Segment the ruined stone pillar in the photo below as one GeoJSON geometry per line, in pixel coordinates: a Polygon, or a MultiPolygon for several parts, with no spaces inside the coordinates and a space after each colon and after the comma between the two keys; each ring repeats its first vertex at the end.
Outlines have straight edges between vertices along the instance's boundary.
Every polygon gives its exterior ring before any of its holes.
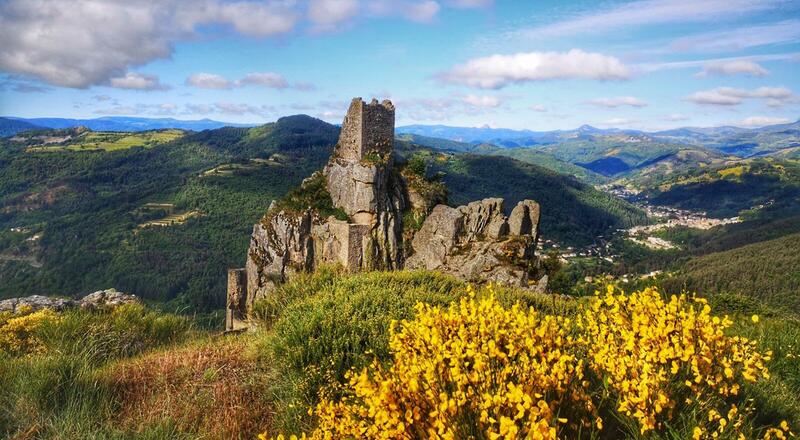
{"type": "Polygon", "coordinates": [[[226,320],[225,331],[236,331],[247,327],[246,320],[247,275],[245,269],[228,269],[227,295],[226,314],[226,320]]]}

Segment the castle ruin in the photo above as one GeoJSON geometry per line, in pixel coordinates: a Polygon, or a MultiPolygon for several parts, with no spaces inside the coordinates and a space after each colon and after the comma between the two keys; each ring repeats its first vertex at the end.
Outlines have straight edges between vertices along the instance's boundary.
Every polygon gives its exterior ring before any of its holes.
{"type": "Polygon", "coordinates": [[[337,265],[350,272],[370,270],[398,270],[406,268],[424,268],[449,273],[473,282],[491,281],[528,288],[528,277],[538,234],[539,205],[529,200],[520,202],[506,218],[503,199],[487,199],[456,208],[444,205],[418,204],[422,198],[394,166],[394,106],[389,100],[365,102],[360,98],[353,98],[343,122],[339,139],[332,155],[324,169],[304,181],[301,190],[317,179],[323,179],[332,205],[347,218],[323,217],[311,208],[298,212],[282,208],[280,203],[273,202],[262,220],[254,226],[245,268],[228,270],[226,330],[240,330],[249,326],[248,319],[257,300],[267,297],[276,286],[287,281],[294,273],[312,271],[323,265],[337,265]],[[413,209],[428,217],[418,232],[404,240],[403,213],[413,209]]]}

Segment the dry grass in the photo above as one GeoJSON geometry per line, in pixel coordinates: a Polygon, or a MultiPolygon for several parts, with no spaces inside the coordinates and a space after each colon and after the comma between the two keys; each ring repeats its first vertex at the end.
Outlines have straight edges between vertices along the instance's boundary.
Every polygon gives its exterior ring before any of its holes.
{"type": "Polygon", "coordinates": [[[265,387],[269,383],[268,372],[259,369],[258,363],[248,354],[247,345],[248,335],[225,337],[216,337],[195,342],[180,348],[151,353],[138,358],[112,365],[103,377],[110,382],[122,405],[113,423],[120,428],[135,431],[143,428],[168,421],[182,432],[198,435],[202,438],[217,439],[254,438],[258,432],[271,425],[272,413],[266,400],[265,387]]]}

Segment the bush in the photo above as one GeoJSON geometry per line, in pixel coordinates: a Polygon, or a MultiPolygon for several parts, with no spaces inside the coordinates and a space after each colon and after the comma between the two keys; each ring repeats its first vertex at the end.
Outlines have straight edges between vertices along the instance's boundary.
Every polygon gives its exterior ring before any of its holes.
{"type": "Polygon", "coordinates": [[[310,423],[305,410],[317,401],[319,393],[335,396],[340,383],[345,382],[345,375],[351,368],[367,366],[376,355],[379,359],[389,359],[388,330],[391,319],[410,319],[414,313],[414,305],[419,302],[444,305],[457,298],[457,292],[463,291],[463,284],[453,278],[426,272],[374,272],[350,277],[331,278],[325,274],[289,283],[279,288],[276,300],[262,303],[259,309],[264,310],[268,304],[281,304],[285,297],[288,301],[294,296],[301,298],[286,306],[273,328],[274,333],[264,344],[270,363],[275,363],[281,374],[275,386],[277,413],[275,423],[283,428],[295,430],[310,423]],[[316,292],[307,287],[318,285],[322,288],[316,292]]]}
{"type": "MultiPolygon", "coordinates": [[[[302,426],[311,426],[306,410],[318,401],[319,395],[337,396],[349,370],[369,365],[375,357],[383,362],[391,359],[388,331],[391,320],[412,319],[417,302],[445,306],[465,294],[465,283],[451,277],[427,271],[375,272],[343,277],[330,268],[313,275],[302,275],[276,289],[270,297],[256,304],[255,309],[265,320],[261,324],[272,327],[273,333],[267,338],[262,349],[269,358],[266,362],[271,363],[281,372],[273,391],[276,397],[276,426],[295,431],[302,426]]],[[[558,300],[554,297],[516,289],[496,289],[499,300],[506,305],[521,301],[525,306],[536,305],[539,309],[567,315],[575,313],[579,306],[578,302],[558,300]]]]}
{"type": "Polygon", "coordinates": [[[753,340],[724,334],[732,321],[711,315],[707,301],[675,295],[666,300],[654,289],[647,289],[627,295],[610,288],[574,319],[538,313],[519,304],[505,308],[490,287],[476,298],[473,291],[447,308],[419,303],[414,320],[393,321],[388,332],[390,356],[385,360],[377,354],[372,361],[347,373],[348,383],[334,395],[324,395],[312,409],[319,421],[309,438],[557,438],[755,438],[785,438],[792,435],[786,422],[770,421],[778,427],[764,427],[753,424],[756,409],[743,387],[766,380],[771,353],[761,351],[753,340]]]}
{"type": "Polygon", "coordinates": [[[35,438],[109,438],[112,434],[95,436],[88,433],[99,432],[101,426],[114,412],[117,403],[113,392],[99,377],[101,367],[111,360],[131,356],[148,349],[179,341],[187,335],[191,327],[188,319],[154,311],[141,304],[127,304],[112,309],[90,310],[73,309],[60,313],[45,310],[12,318],[6,316],[0,323],[0,338],[4,355],[0,359],[0,437],[7,438],[22,433],[36,434],[35,438]]]}

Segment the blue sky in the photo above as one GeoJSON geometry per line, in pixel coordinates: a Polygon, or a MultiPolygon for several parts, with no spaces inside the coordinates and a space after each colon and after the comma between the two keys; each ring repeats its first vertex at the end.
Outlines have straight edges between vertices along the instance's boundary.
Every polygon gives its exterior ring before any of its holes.
{"type": "Polygon", "coordinates": [[[750,127],[797,120],[800,114],[800,2],[781,0],[659,0],[595,2],[456,0],[230,0],[0,0],[0,115],[85,118],[115,115],[192,119],[207,118],[235,122],[269,122],[283,115],[306,113],[338,124],[352,96],[391,98],[397,106],[398,124],[436,124],[522,128],[540,130],[573,128],[583,124],[653,130],[681,126],[737,125],[750,127]]]}

